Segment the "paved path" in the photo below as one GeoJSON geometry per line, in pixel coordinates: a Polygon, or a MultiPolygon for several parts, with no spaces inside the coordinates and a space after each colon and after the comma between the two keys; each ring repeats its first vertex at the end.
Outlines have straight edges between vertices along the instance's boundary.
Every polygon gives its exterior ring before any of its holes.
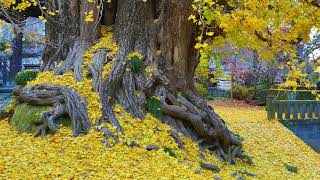
{"type": "Polygon", "coordinates": [[[0,93],[0,110],[4,109],[7,105],[8,106],[11,101],[11,93],[0,93]]]}

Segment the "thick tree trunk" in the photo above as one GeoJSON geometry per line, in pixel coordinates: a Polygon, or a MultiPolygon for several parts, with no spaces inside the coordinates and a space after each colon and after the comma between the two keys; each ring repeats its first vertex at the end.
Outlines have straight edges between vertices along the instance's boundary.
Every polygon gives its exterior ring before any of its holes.
{"type": "Polygon", "coordinates": [[[164,121],[168,123],[180,132],[196,140],[201,141],[204,146],[208,145],[214,149],[218,149],[220,153],[225,155],[225,160],[230,159],[231,154],[237,157],[238,146],[241,146],[241,142],[236,138],[232,134],[226,127],[222,119],[211,109],[207,105],[204,99],[195,92],[193,82],[193,73],[197,64],[193,48],[195,35],[194,33],[196,29],[192,23],[188,21],[188,17],[192,12],[191,4],[193,0],[164,0],[157,4],[160,9],[160,15],[157,20],[154,1],[150,1],[143,3],[137,0],[123,0],[118,2],[117,16],[115,24],[115,38],[119,46],[119,50],[117,56],[117,60],[113,65],[107,84],[108,92],[129,111],[133,116],[142,117],[141,110],[142,105],[135,95],[135,91],[142,91],[143,97],[152,96],[160,96],[162,100],[162,109],[165,114],[164,121]],[[137,51],[145,56],[146,64],[158,68],[158,72],[153,75],[153,83],[145,83],[147,79],[143,79],[140,74],[125,71],[128,54],[137,51]],[[159,84],[159,79],[163,80],[159,84]],[[161,52],[160,56],[157,52],[161,52]],[[115,93],[114,89],[118,89],[115,93]],[[184,96],[180,96],[181,92],[184,96]]]}
{"type": "Polygon", "coordinates": [[[12,57],[10,63],[10,76],[8,77],[12,78],[10,80],[11,83],[14,82],[14,79],[16,75],[22,68],[22,59],[23,43],[22,38],[23,40],[23,32],[18,30],[14,29],[14,33],[15,37],[13,41],[13,52],[12,57]]]}
{"type": "Polygon", "coordinates": [[[48,1],[47,6],[60,11],[57,16],[50,16],[45,19],[47,20],[46,27],[46,47],[43,56],[43,70],[51,70],[55,68],[60,61],[64,61],[68,62],[68,67],[64,66],[57,71],[57,74],[61,74],[73,68],[72,64],[76,64],[76,61],[82,61],[81,55],[83,52],[89,45],[97,40],[99,36],[99,11],[96,3],[90,3],[86,0],[65,0],[61,1],[48,1]],[[91,11],[91,9],[94,13],[94,22],[85,22],[85,12],[91,11]]]}
{"type": "MultiPolygon", "coordinates": [[[[180,132],[198,142],[205,148],[215,150],[216,154],[223,159],[232,163],[235,157],[244,157],[241,148],[241,141],[234,137],[225,125],[223,120],[207,105],[204,99],[196,93],[193,83],[193,77],[197,62],[193,48],[196,29],[194,25],[188,21],[188,17],[192,12],[192,0],[150,0],[146,2],[139,0],[117,0],[116,9],[110,8],[116,12],[114,28],[114,39],[119,48],[115,59],[112,63],[112,68],[107,78],[103,79],[102,72],[102,66],[106,63],[108,52],[100,50],[95,54],[93,64],[88,67],[93,77],[94,89],[99,93],[102,106],[103,118],[96,125],[106,121],[117,127],[118,132],[122,131],[121,127],[115,116],[112,106],[116,103],[120,104],[135,117],[144,118],[145,103],[147,98],[155,96],[160,97],[164,116],[160,119],[174,128],[172,135],[180,145],[178,136],[174,132],[180,132]],[[152,77],[148,78],[145,71],[136,72],[128,71],[128,55],[136,51],[144,56],[144,67],[149,66],[155,68],[152,77]],[[140,97],[136,96],[139,91],[140,97]]],[[[70,21],[74,23],[72,37],[62,44],[66,46],[58,52],[66,51],[65,47],[70,47],[61,67],[55,71],[57,75],[73,70],[76,81],[82,81],[82,73],[81,68],[83,51],[98,38],[97,31],[92,31],[98,23],[98,10],[85,0],[81,1],[80,6],[77,0],[70,0],[64,13],[74,18],[70,21]],[[89,10],[93,10],[95,15],[95,22],[88,23],[83,21],[83,13],[89,10]]],[[[79,106],[78,98],[66,99],[62,98],[59,103],[42,94],[41,88],[54,89],[53,93],[65,97],[67,93],[62,93],[61,87],[41,87],[24,88],[16,93],[20,100],[25,102],[34,103],[34,99],[41,99],[55,104],[55,108],[47,113],[46,121],[51,122],[63,112],[67,112],[72,117],[72,107],[79,106]],[[25,92],[31,93],[33,97],[28,97],[25,92]],[[66,103],[71,105],[66,107],[66,103]]],[[[48,38],[53,40],[53,36],[67,36],[67,28],[54,32],[48,32],[48,38]]],[[[117,138],[106,127],[100,129],[107,137],[117,138]]],[[[86,121],[81,119],[80,133],[85,127],[86,121]]],[[[52,63],[46,58],[45,66],[50,67],[52,63]]],[[[47,52],[47,57],[55,59],[55,55],[47,52]]],[[[71,95],[75,97],[79,97],[76,93],[71,95]]],[[[52,124],[49,128],[55,129],[52,124]]],[[[61,52],[58,57],[63,57],[61,52]]],[[[75,132],[80,131],[75,127],[75,132]]],[[[47,32],[53,30],[47,28],[47,32]]],[[[51,24],[46,26],[50,28],[51,24]]]]}
{"type": "Polygon", "coordinates": [[[50,16],[46,18],[46,26],[45,30],[46,42],[46,46],[42,57],[43,65],[42,70],[52,70],[56,66],[58,62],[63,61],[67,56],[70,48],[72,47],[73,41],[78,38],[80,33],[79,26],[79,7],[75,4],[76,0],[65,0],[63,1],[48,1],[46,5],[47,7],[51,7],[54,9],[59,9],[60,13],[56,16],[50,16]]]}

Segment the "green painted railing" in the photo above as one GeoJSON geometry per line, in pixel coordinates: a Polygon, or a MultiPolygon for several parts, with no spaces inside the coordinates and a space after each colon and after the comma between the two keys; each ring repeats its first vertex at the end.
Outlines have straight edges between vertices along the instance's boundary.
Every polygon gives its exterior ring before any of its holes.
{"type": "Polygon", "coordinates": [[[282,120],[308,120],[306,119],[312,120],[316,120],[320,119],[320,102],[315,100],[275,100],[275,97],[268,97],[267,101],[267,105],[268,119],[271,120],[275,119],[282,120]]]}
{"type": "MultiPolygon", "coordinates": [[[[307,89],[296,90],[296,91],[284,89],[270,89],[268,93],[267,99],[267,103],[266,109],[268,113],[268,119],[289,120],[312,120],[319,119],[320,107],[320,102],[316,100],[316,96],[312,94],[312,91],[307,89]]],[[[320,90],[315,93],[320,94],[320,90]]]]}

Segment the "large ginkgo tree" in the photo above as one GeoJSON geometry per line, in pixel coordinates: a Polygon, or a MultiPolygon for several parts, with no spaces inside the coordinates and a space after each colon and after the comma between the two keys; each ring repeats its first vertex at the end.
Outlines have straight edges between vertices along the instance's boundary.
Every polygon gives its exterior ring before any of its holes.
{"type": "MultiPolygon", "coordinates": [[[[13,0],[0,0],[1,11],[4,15],[26,11],[31,7],[38,6],[42,13],[39,18],[46,21],[46,47],[43,57],[43,71],[54,72],[55,77],[60,77],[71,72],[73,79],[78,83],[85,82],[91,78],[93,91],[98,95],[97,101],[101,104],[100,113],[94,120],[97,127],[102,123],[107,122],[116,127],[118,132],[123,131],[113,111],[114,104],[119,104],[134,117],[144,118],[146,110],[152,109],[152,104],[159,104],[159,108],[153,110],[163,122],[170,124],[176,131],[180,132],[198,142],[205,147],[215,151],[218,156],[230,162],[236,157],[245,158],[241,148],[242,141],[228,129],[223,121],[197,92],[194,85],[194,77],[196,72],[205,77],[208,73],[208,60],[213,54],[214,50],[228,43],[237,48],[246,48],[254,50],[262,59],[271,60],[275,59],[274,55],[280,53],[294,59],[296,52],[296,44],[303,41],[308,41],[311,29],[319,27],[320,15],[319,0],[175,0],[48,0],[42,5],[36,0],[17,1],[13,0]],[[113,33],[113,37],[107,36],[113,41],[100,41],[101,35],[101,23],[113,27],[104,29],[106,34],[113,33]],[[91,50],[97,43],[103,47],[91,50]],[[90,63],[85,59],[91,59],[90,63]],[[87,50],[91,53],[86,55],[87,50]]],[[[40,133],[44,134],[49,130],[57,131],[58,127],[54,120],[62,114],[67,113],[71,119],[74,135],[85,134],[90,128],[90,117],[96,117],[88,114],[91,99],[87,99],[72,87],[46,83],[39,83],[22,87],[18,87],[15,92],[18,103],[27,103],[35,105],[52,105],[53,109],[49,110],[43,117],[48,125],[44,127],[40,133]]],[[[117,136],[106,128],[99,129],[111,137],[117,136]]]]}

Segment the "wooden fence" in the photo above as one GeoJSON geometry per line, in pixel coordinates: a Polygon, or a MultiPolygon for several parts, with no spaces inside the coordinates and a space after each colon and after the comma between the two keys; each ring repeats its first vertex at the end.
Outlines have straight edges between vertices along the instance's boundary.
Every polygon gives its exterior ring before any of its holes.
{"type": "Polygon", "coordinates": [[[268,97],[267,104],[268,119],[271,120],[275,119],[282,120],[316,120],[320,119],[320,102],[315,100],[274,100],[274,97],[268,97]]]}

